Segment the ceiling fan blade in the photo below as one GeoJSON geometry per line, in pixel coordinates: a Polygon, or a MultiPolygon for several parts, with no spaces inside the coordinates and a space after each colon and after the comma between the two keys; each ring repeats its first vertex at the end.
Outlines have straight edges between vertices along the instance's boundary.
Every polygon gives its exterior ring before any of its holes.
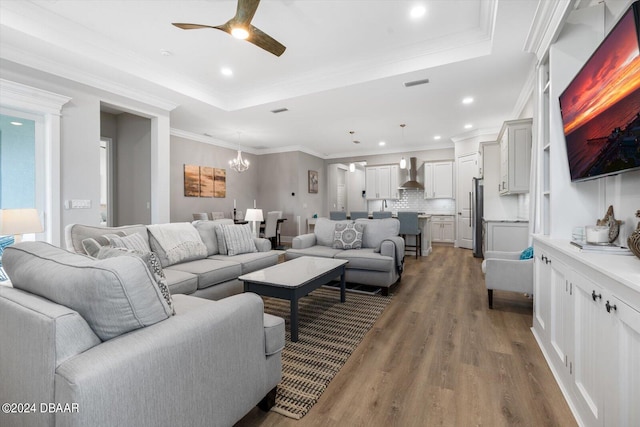
{"type": "Polygon", "coordinates": [[[242,26],[248,27],[255,14],[259,4],[261,0],[238,0],[236,14],[233,20],[242,26]]]}
{"type": "Polygon", "coordinates": [[[216,27],[205,25],[196,24],[184,23],[172,23],[172,25],[185,30],[197,29],[206,28],[216,28],[216,27]]]}
{"type": "Polygon", "coordinates": [[[269,52],[278,57],[282,55],[286,49],[286,47],[276,40],[256,27],[252,25],[250,27],[250,35],[246,40],[259,47],[269,52]]]}

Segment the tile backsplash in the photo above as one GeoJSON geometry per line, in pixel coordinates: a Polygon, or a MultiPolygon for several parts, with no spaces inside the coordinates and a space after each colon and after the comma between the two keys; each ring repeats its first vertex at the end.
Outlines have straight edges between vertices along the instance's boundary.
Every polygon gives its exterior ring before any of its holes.
{"type": "MultiPolygon", "coordinates": [[[[384,210],[399,211],[414,211],[425,212],[431,214],[455,214],[455,199],[424,199],[424,194],[423,190],[411,190],[402,190],[400,193],[400,199],[396,200],[387,200],[387,206],[384,210]]],[[[367,203],[369,212],[381,210],[382,200],[372,200],[367,203]]]]}

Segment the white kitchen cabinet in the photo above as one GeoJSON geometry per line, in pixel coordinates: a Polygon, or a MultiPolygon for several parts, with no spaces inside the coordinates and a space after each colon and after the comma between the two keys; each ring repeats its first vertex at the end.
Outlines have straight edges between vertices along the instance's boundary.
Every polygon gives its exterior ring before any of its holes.
{"type": "Polygon", "coordinates": [[[501,195],[524,193],[529,193],[529,186],[531,162],[532,132],[532,119],[521,119],[519,120],[505,121],[498,137],[498,141],[500,145],[500,176],[499,191],[501,195]]]}
{"type": "Polygon", "coordinates": [[[567,242],[536,235],[534,242],[535,264],[533,333],[579,424],[587,426],[640,426],[640,365],[640,287],[637,279],[640,274],[640,263],[633,257],[581,252],[567,242]]]}
{"type": "Polygon", "coordinates": [[[365,185],[366,197],[368,200],[383,199],[399,199],[399,169],[398,165],[383,165],[379,166],[365,167],[365,185]]]}
{"type": "Polygon", "coordinates": [[[444,198],[454,198],[453,173],[453,161],[444,161],[440,162],[424,162],[424,187],[425,185],[424,196],[425,199],[444,198]]]}
{"type": "Polygon", "coordinates": [[[433,215],[431,218],[431,237],[433,243],[455,243],[455,238],[454,219],[453,215],[433,215]]]}

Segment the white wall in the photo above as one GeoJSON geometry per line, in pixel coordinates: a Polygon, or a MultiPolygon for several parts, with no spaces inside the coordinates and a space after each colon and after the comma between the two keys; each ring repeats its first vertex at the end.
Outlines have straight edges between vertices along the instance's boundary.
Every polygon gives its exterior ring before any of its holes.
{"type": "MultiPolygon", "coordinates": [[[[617,217],[625,221],[622,233],[625,236],[629,234],[637,222],[633,216],[639,205],[640,172],[625,173],[616,177],[604,178],[571,184],[561,117],[557,100],[559,96],[603,39],[607,31],[615,22],[611,17],[611,10],[606,11],[608,29],[604,32],[605,10],[603,4],[593,7],[572,12],[557,41],[550,48],[550,85],[551,113],[550,128],[551,151],[550,162],[551,180],[550,184],[551,200],[551,219],[550,236],[558,238],[570,239],[572,227],[594,224],[597,219],[603,217],[608,206],[612,204],[617,217]]],[[[616,4],[617,16],[623,10],[616,4]]]]}

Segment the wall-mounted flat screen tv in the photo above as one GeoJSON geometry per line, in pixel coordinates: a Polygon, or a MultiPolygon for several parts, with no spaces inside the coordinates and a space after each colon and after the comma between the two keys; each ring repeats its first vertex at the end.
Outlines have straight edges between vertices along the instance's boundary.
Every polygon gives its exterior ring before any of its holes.
{"type": "Polygon", "coordinates": [[[570,172],[572,181],[580,181],[636,169],[640,169],[640,41],[640,1],[636,1],[626,12],[581,69],[559,98],[570,172]]]}

